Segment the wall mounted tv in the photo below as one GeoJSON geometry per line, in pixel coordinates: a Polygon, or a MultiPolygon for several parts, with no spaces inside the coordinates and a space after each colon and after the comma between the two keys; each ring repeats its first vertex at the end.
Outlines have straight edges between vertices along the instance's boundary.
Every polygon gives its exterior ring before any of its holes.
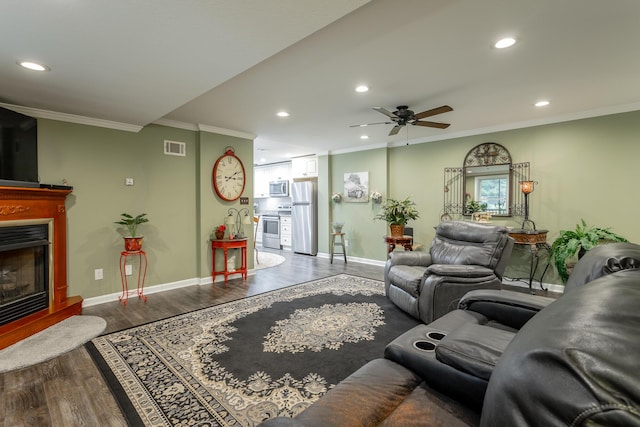
{"type": "Polygon", "coordinates": [[[0,108],[0,186],[15,186],[38,187],[37,134],[37,119],[21,114],[5,108],[0,108]]]}

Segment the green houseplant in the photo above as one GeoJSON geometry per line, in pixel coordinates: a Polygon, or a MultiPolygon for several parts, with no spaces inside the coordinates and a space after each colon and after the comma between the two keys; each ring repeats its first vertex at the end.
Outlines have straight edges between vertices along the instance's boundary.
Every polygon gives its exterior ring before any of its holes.
{"type": "Polygon", "coordinates": [[[559,236],[553,243],[549,252],[549,260],[553,259],[554,263],[563,283],[567,282],[569,275],[567,268],[567,261],[577,253],[579,259],[587,251],[601,243],[608,242],[627,242],[627,239],[617,234],[612,232],[607,228],[588,226],[582,218],[581,223],[577,224],[575,230],[561,230],[559,236]]]}
{"type": "Polygon", "coordinates": [[[137,227],[141,224],[146,223],[149,221],[145,213],[140,214],[135,217],[127,213],[122,213],[120,220],[115,222],[114,224],[125,225],[130,235],[124,236],[125,242],[125,250],[130,251],[139,251],[142,246],[142,241],[143,237],[137,235],[137,227]]]}
{"type": "Polygon", "coordinates": [[[391,229],[391,234],[395,236],[402,235],[404,232],[404,226],[411,220],[419,219],[419,214],[415,206],[415,203],[408,197],[402,200],[388,198],[381,206],[380,212],[373,219],[385,220],[388,223],[391,229]]]}

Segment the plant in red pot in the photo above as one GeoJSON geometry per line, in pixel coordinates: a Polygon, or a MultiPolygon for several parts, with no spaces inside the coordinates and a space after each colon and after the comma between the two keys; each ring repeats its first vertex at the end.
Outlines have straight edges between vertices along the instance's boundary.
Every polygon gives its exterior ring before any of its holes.
{"type": "Polygon", "coordinates": [[[114,222],[117,224],[126,226],[128,231],[128,236],[124,236],[125,246],[125,251],[137,251],[141,250],[143,238],[143,236],[137,235],[137,227],[141,224],[149,221],[146,217],[145,213],[140,214],[135,217],[127,213],[122,213],[120,221],[114,222]]]}

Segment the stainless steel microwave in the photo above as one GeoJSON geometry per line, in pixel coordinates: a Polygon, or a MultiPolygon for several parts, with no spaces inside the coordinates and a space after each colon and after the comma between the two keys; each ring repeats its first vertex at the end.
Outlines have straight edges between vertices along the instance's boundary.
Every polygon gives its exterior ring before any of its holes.
{"type": "Polygon", "coordinates": [[[272,197],[285,197],[289,196],[289,181],[285,180],[278,180],[269,182],[269,195],[272,197]]]}

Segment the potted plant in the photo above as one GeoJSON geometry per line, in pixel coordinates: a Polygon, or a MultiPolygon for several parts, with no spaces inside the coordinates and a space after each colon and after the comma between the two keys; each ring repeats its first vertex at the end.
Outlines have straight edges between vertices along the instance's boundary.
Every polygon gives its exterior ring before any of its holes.
{"type": "Polygon", "coordinates": [[[402,236],[404,233],[404,226],[411,220],[419,219],[419,214],[415,206],[415,202],[411,201],[408,197],[402,200],[388,198],[381,206],[381,211],[373,218],[386,221],[390,227],[392,236],[402,236]]]}
{"type": "Polygon", "coordinates": [[[589,250],[601,243],[612,242],[627,242],[627,239],[617,234],[612,232],[607,228],[588,226],[582,218],[581,223],[577,224],[575,230],[561,230],[559,236],[553,243],[549,252],[549,260],[553,259],[557,270],[564,284],[567,282],[569,275],[567,268],[567,261],[577,253],[579,259],[589,250]]]}
{"type": "Polygon", "coordinates": [[[138,225],[148,222],[148,220],[145,213],[140,214],[135,217],[127,213],[122,213],[120,221],[116,221],[115,224],[123,225],[127,227],[129,234],[128,236],[123,236],[125,241],[125,251],[138,251],[141,249],[142,245],[143,236],[137,236],[137,229],[138,225]]]}
{"type": "Polygon", "coordinates": [[[214,231],[214,234],[216,239],[223,239],[225,234],[226,228],[226,226],[224,225],[218,225],[214,231]]]}

